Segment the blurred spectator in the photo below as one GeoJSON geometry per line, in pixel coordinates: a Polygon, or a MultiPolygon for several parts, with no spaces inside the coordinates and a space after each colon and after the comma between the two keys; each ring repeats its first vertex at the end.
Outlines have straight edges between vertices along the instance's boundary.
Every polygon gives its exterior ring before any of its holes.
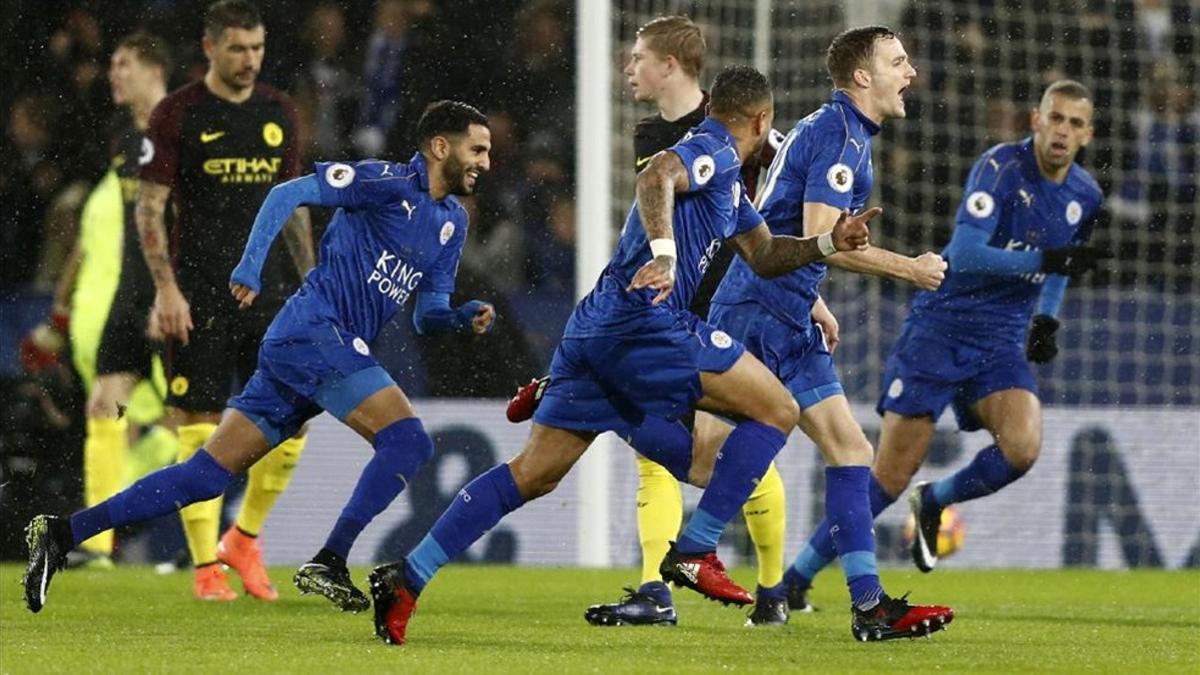
{"type": "Polygon", "coordinates": [[[1194,204],[1197,198],[1198,169],[1197,164],[1197,145],[1200,141],[1200,113],[1197,109],[1195,90],[1182,80],[1174,68],[1160,64],[1151,74],[1146,104],[1133,116],[1133,126],[1136,137],[1135,152],[1136,160],[1135,171],[1128,174],[1120,187],[1119,199],[1113,207],[1122,215],[1140,218],[1151,216],[1150,228],[1157,230],[1164,228],[1163,211],[1167,204],[1194,204]]]}
{"type": "Polygon", "coordinates": [[[1161,55],[1168,50],[1170,33],[1172,26],[1171,10],[1167,0],[1137,0],[1136,14],[1139,26],[1146,40],[1146,46],[1156,55],[1161,55]]]}
{"type": "Polygon", "coordinates": [[[337,3],[326,2],[316,6],[309,16],[300,41],[309,51],[306,62],[301,62],[294,87],[294,98],[300,110],[301,122],[304,132],[305,160],[345,158],[352,154],[348,141],[358,102],[359,84],[344,64],[343,47],[346,39],[345,14],[337,3]]]}
{"type": "Polygon", "coordinates": [[[52,135],[58,109],[49,98],[33,94],[27,94],[17,99],[9,112],[2,149],[6,162],[6,170],[0,173],[0,197],[5,207],[0,213],[0,287],[32,282],[35,267],[44,239],[43,222],[46,211],[56,192],[64,183],[64,172],[56,158],[63,155],[60,142],[52,135]]]}
{"type": "Polygon", "coordinates": [[[432,6],[427,0],[379,0],[376,6],[373,28],[367,43],[366,59],[363,76],[365,86],[354,141],[360,152],[368,156],[378,156],[383,152],[389,131],[395,123],[410,124],[416,120],[397,120],[405,93],[403,84],[406,62],[410,55],[412,37],[410,33],[414,21],[430,13],[432,6]]]}

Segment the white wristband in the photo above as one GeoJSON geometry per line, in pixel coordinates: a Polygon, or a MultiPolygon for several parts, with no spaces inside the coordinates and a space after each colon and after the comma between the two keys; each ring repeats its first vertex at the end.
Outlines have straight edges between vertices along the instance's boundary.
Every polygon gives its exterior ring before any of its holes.
{"type": "Polygon", "coordinates": [[[837,252],[836,246],[834,245],[831,232],[827,232],[817,236],[817,245],[822,256],[828,256],[837,252]]]}
{"type": "Polygon", "coordinates": [[[658,238],[650,241],[649,246],[653,257],[663,256],[667,256],[673,259],[677,257],[676,246],[674,239],[664,238],[658,238]]]}

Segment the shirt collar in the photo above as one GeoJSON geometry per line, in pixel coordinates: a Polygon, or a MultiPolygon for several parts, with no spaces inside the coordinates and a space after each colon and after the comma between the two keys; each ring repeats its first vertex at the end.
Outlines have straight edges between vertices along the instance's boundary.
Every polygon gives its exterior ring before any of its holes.
{"type": "Polygon", "coordinates": [[[712,134],[730,145],[734,145],[734,140],[726,127],[713,117],[707,117],[696,127],[703,132],[712,134]]]}
{"type": "Polygon", "coordinates": [[[429,186],[428,169],[425,158],[421,152],[416,152],[409,162],[409,168],[413,170],[417,173],[420,187],[423,191],[428,192],[430,188],[429,186]]]}
{"type": "Polygon", "coordinates": [[[859,120],[867,132],[872,136],[878,134],[880,130],[880,126],[863,113],[855,104],[850,96],[841,90],[836,90],[832,97],[832,101],[843,105],[851,110],[859,120]]]}

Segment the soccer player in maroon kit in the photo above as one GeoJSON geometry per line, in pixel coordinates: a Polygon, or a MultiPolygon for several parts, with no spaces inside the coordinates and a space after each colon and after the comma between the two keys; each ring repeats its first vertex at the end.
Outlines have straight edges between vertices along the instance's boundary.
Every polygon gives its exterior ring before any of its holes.
{"type": "MultiPolygon", "coordinates": [[[[258,346],[271,320],[306,271],[315,264],[308,210],[296,209],[284,233],[296,270],[289,270],[280,250],[272,251],[263,270],[263,291],[258,302],[242,312],[228,294],[228,277],[238,261],[258,207],[273,185],[300,175],[297,108],[285,94],[256,81],[265,50],[265,31],[257,7],[244,0],[223,0],[208,7],[202,44],[210,65],[204,78],[170,94],[153,110],[143,147],[137,220],[143,251],[157,290],[150,322],[167,340],[168,405],[179,426],[180,461],[186,461],[212,434],[236,382],[238,389],[254,371],[258,346]],[[168,241],[163,216],[170,196],[179,217],[168,241]]],[[[304,443],[303,432],[287,440],[251,469],[246,494],[236,522],[217,543],[221,498],[186,507],[181,511],[195,568],[194,595],[207,600],[234,600],[218,561],[237,570],[249,595],[273,601],[278,595],[263,566],[257,536],[271,507],[290,479],[304,443]]]]}

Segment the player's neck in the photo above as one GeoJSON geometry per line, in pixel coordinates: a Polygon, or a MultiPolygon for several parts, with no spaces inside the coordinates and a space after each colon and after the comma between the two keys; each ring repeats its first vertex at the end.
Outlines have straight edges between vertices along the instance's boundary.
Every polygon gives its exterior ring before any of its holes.
{"type": "Polygon", "coordinates": [[[673,122],[687,115],[701,105],[704,95],[698,84],[694,81],[688,81],[685,86],[681,87],[677,90],[667,91],[660,95],[655,102],[661,116],[668,122],[673,122]]]}
{"type": "Polygon", "coordinates": [[[1033,154],[1040,174],[1048,180],[1058,184],[1064,183],[1069,173],[1071,165],[1069,163],[1060,168],[1053,168],[1044,163],[1042,157],[1035,149],[1033,154]]]}
{"type": "Polygon", "coordinates": [[[434,200],[439,201],[445,198],[450,192],[450,186],[444,177],[440,166],[435,167],[429,160],[429,156],[425,156],[427,175],[429,187],[429,194],[434,200]]]}
{"type": "Polygon", "coordinates": [[[145,130],[148,126],[148,119],[155,106],[166,96],[165,87],[158,87],[154,91],[150,92],[146,96],[132,102],[130,109],[135,127],[140,130],[145,130]]]}
{"type": "Polygon", "coordinates": [[[209,91],[219,98],[235,103],[242,103],[250,98],[253,92],[254,87],[252,86],[241,89],[236,89],[228,86],[217,74],[214,69],[210,67],[204,78],[204,82],[209,91]]]}
{"type": "Polygon", "coordinates": [[[858,94],[853,91],[845,89],[838,89],[851,100],[856,108],[864,115],[878,126],[882,126],[884,119],[882,114],[877,110],[868,97],[864,94],[858,94]]]}

